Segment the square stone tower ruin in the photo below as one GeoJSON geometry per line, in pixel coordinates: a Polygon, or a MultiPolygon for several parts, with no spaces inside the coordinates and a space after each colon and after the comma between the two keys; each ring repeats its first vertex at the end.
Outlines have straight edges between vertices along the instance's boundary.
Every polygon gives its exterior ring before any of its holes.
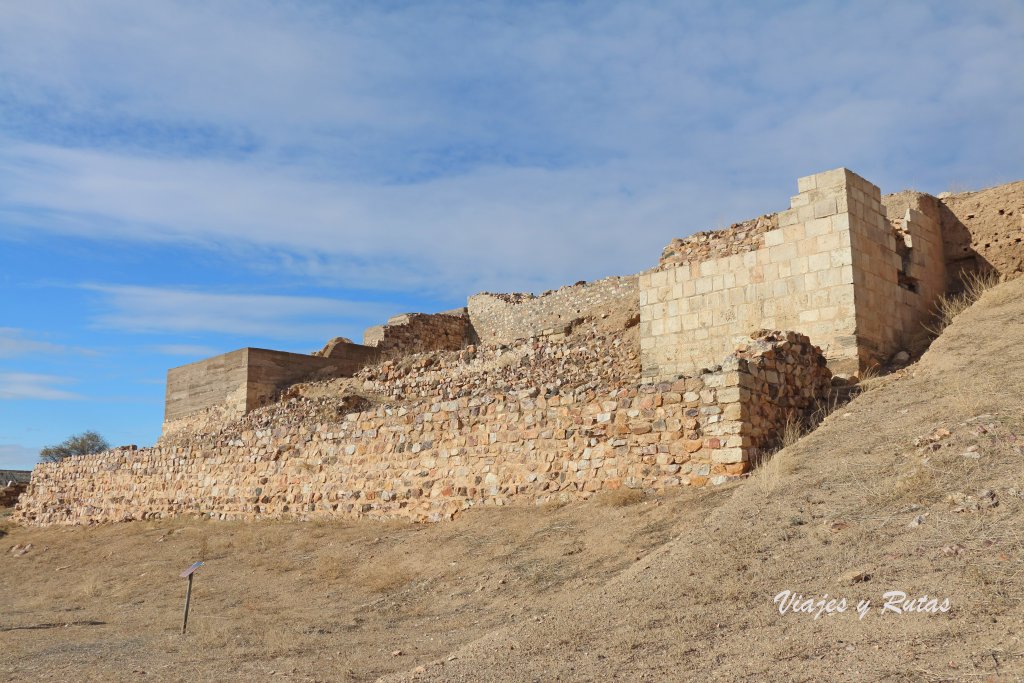
{"type": "Polygon", "coordinates": [[[649,380],[666,380],[718,364],[734,347],[735,339],[761,328],[800,331],[822,348],[833,372],[852,372],[881,363],[922,335],[936,300],[945,290],[945,265],[940,228],[936,220],[911,209],[902,217],[886,217],[879,188],[846,168],[841,168],[798,179],[798,194],[790,200],[790,208],[777,215],[777,227],[757,235],[728,256],[662,264],[657,270],[640,275],[641,347],[643,374],[649,380]]]}

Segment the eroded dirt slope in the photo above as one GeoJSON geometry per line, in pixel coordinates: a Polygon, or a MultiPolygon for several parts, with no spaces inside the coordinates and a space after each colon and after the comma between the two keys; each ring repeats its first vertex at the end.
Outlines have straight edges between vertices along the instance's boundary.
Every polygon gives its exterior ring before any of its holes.
{"type": "Polygon", "coordinates": [[[1024,320],[1024,282],[1012,282],[994,289],[959,317],[906,378],[874,380],[866,393],[828,418],[825,424],[762,468],[697,528],[688,529],[601,587],[582,595],[566,597],[544,620],[507,626],[421,670],[398,677],[437,680],[878,680],[1017,680],[1024,675],[1024,451],[1024,320]],[[809,596],[844,596],[850,611],[814,620],[812,615],[778,613],[772,597],[786,589],[809,596]],[[884,593],[891,590],[951,600],[948,613],[881,613],[884,593]],[[861,621],[855,612],[857,601],[871,599],[873,607],[861,621]]]}
{"type": "Polygon", "coordinates": [[[8,526],[0,544],[0,571],[5,589],[0,617],[0,679],[13,680],[495,680],[987,680],[1015,680],[1024,674],[1024,543],[1024,467],[1024,280],[994,288],[954,323],[910,373],[869,381],[867,392],[829,417],[819,430],[777,455],[745,483],[648,499],[627,493],[563,507],[478,510],[445,524],[317,523],[241,524],[178,520],[88,528],[30,529],[8,526]],[[845,596],[851,609],[828,617],[778,613],[771,598],[786,588],[810,596],[845,596]],[[894,589],[951,599],[949,613],[879,614],[882,593],[894,589]],[[200,557],[208,562],[197,578],[190,634],[178,635],[184,583],[176,573],[200,557]],[[873,610],[860,621],[852,609],[859,599],[872,599],[873,610]]]}

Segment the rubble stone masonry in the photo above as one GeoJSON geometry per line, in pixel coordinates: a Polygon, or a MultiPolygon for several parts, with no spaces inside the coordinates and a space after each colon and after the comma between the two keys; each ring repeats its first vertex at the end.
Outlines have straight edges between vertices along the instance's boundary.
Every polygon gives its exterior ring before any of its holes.
{"type": "Polygon", "coordinates": [[[396,316],[389,319],[385,325],[370,327],[364,333],[364,345],[378,350],[382,359],[401,357],[415,353],[438,350],[459,350],[475,340],[473,328],[464,309],[453,312],[435,314],[409,313],[396,316]]]}
{"type": "Polygon", "coordinates": [[[562,331],[581,318],[598,315],[611,311],[637,311],[637,275],[622,277],[611,277],[588,283],[580,283],[536,296],[532,294],[501,294],[481,293],[468,298],[468,312],[478,338],[484,343],[505,343],[540,335],[547,331],[562,331]]]}
{"type": "MultiPolygon", "coordinates": [[[[806,419],[826,396],[831,378],[819,349],[796,333],[765,333],[746,341],[719,369],[672,382],[636,385],[606,392],[584,391],[546,397],[498,393],[447,401],[429,400],[397,406],[384,405],[338,417],[333,423],[308,418],[260,426],[258,410],[225,431],[146,449],[122,449],[38,466],[14,513],[18,520],[35,524],[77,524],[195,514],[227,519],[293,516],[402,517],[420,521],[445,519],[472,506],[574,499],[625,486],[659,490],[669,486],[718,484],[745,473],[760,453],[777,445],[786,422],[806,419]]],[[[300,408],[278,405],[293,412],[300,408]]]]}

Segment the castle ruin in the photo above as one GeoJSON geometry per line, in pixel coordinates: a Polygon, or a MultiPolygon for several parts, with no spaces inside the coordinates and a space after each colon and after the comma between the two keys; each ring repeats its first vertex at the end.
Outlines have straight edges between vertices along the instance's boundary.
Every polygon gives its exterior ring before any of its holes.
{"type": "Polygon", "coordinates": [[[366,331],[362,345],[338,338],[312,356],[245,348],[168,371],[164,435],[152,449],[127,448],[38,466],[15,516],[35,524],[85,523],[196,513],[222,518],[364,516],[440,520],[473,506],[575,499],[624,486],[654,489],[719,484],[742,475],[781,442],[786,425],[813,421],[840,376],[886,363],[898,351],[921,348],[937,297],[957,289],[964,272],[991,270],[1013,277],[1021,268],[1019,236],[979,236],[971,231],[971,214],[927,194],[908,192],[882,197],[878,187],[843,168],[802,178],[788,209],[718,231],[672,241],[655,267],[644,273],[569,286],[543,295],[483,293],[470,297],[465,308],[438,314],[405,314],[366,331]]]}

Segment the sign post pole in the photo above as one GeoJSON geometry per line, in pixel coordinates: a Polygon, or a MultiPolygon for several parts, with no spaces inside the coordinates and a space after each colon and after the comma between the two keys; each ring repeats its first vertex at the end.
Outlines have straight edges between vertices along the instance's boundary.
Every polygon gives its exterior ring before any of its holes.
{"type": "Polygon", "coordinates": [[[195,563],[181,574],[182,577],[187,577],[188,583],[183,615],[183,620],[181,628],[181,634],[184,635],[186,631],[189,613],[194,574],[195,571],[205,563],[200,561],[195,563]]]}

